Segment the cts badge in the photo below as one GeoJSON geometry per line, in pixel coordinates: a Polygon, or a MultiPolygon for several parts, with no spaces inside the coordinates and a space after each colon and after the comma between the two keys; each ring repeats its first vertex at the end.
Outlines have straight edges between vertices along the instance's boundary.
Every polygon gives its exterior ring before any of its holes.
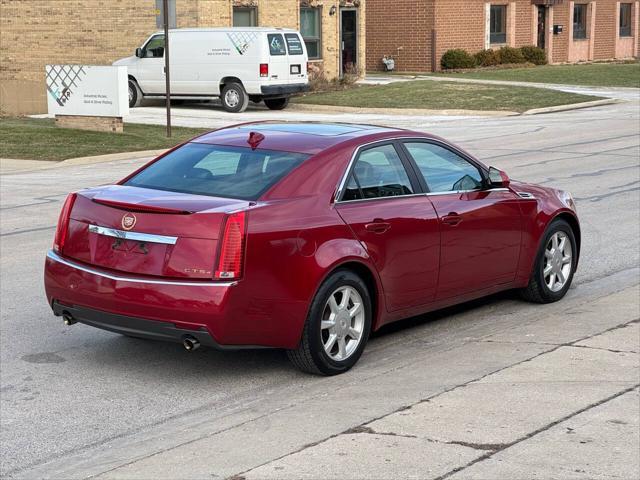
{"type": "Polygon", "coordinates": [[[137,220],[136,216],[131,213],[127,213],[122,217],[121,224],[123,229],[126,230],[131,230],[135,225],[137,220]]]}

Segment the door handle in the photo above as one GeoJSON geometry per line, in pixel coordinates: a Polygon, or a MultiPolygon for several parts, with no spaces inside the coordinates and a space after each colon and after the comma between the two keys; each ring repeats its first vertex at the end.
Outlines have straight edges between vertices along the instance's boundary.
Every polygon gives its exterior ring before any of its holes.
{"type": "Polygon", "coordinates": [[[380,219],[375,219],[372,223],[365,224],[365,230],[378,234],[384,233],[391,228],[391,224],[384,221],[380,219]]]}
{"type": "Polygon", "coordinates": [[[442,218],[442,222],[449,225],[454,226],[456,226],[462,222],[462,216],[455,212],[450,212],[450,213],[442,218]]]}

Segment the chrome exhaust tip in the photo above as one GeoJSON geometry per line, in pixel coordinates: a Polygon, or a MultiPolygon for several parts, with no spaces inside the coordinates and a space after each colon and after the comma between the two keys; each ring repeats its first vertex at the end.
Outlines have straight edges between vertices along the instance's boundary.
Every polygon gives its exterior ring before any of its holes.
{"type": "Polygon", "coordinates": [[[64,324],[68,326],[75,324],[77,322],[70,313],[65,311],[62,315],[64,324]]]}
{"type": "Polygon", "coordinates": [[[195,337],[191,336],[185,336],[183,340],[183,344],[184,348],[188,351],[194,351],[200,347],[200,343],[195,337]]]}

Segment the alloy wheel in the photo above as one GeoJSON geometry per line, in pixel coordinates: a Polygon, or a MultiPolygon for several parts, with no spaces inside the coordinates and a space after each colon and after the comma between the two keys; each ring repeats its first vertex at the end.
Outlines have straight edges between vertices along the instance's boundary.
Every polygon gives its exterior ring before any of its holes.
{"type": "Polygon", "coordinates": [[[321,321],[321,338],[325,352],[332,360],[343,361],[351,356],[357,349],[362,339],[365,323],[365,311],[361,295],[356,289],[350,286],[342,286],[335,290],[326,302],[321,321]]]}
{"type": "Polygon", "coordinates": [[[560,231],[553,233],[546,246],[542,273],[546,286],[553,292],[557,292],[563,289],[570,276],[572,268],[572,249],[571,242],[566,233],[560,231]]]}

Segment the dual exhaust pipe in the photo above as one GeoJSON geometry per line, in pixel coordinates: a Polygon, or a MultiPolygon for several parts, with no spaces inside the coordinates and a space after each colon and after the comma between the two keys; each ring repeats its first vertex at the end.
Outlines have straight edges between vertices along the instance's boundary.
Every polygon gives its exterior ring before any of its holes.
{"type": "MultiPolygon", "coordinates": [[[[192,352],[198,349],[201,345],[198,339],[191,335],[185,335],[182,340],[182,344],[186,351],[192,352]]],[[[72,314],[65,310],[62,314],[63,322],[65,325],[70,326],[78,322],[73,316],[72,314]]]]}

